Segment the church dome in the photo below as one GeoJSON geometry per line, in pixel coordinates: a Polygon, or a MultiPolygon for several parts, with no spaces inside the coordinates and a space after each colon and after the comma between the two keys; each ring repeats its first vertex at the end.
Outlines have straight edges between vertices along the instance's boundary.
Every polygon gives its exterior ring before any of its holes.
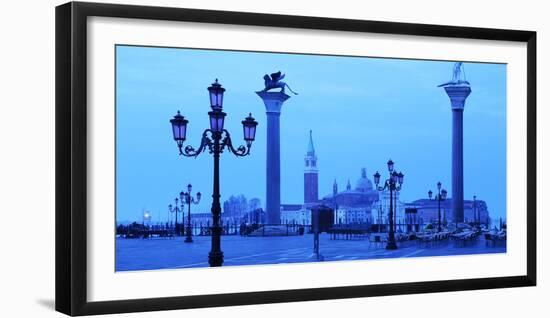
{"type": "Polygon", "coordinates": [[[362,168],[361,178],[357,180],[355,188],[355,190],[362,192],[372,191],[373,190],[373,186],[372,181],[368,179],[366,173],[366,169],[362,168]]]}

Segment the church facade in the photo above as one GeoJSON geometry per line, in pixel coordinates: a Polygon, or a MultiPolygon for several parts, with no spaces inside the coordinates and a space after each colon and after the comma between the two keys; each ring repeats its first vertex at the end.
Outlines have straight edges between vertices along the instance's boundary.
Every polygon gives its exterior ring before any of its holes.
{"type": "Polygon", "coordinates": [[[317,157],[314,146],[312,133],[310,130],[310,136],[304,161],[304,201],[302,205],[286,204],[281,204],[281,222],[284,224],[311,224],[311,207],[323,204],[330,207],[334,210],[334,224],[360,224],[373,222],[373,215],[372,211],[379,199],[378,191],[374,189],[372,181],[367,176],[366,169],[362,168],[360,177],[355,183],[353,189],[349,180],[345,190],[338,191],[338,185],[335,179],[333,186],[333,193],[319,199],[319,193],[317,157]]]}
{"type": "Polygon", "coordinates": [[[379,195],[378,190],[374,189],[372,181],[367,176],[366,168],[363,168],[359,179],[355,183],[353,189],[349,180],[344,191],[339,191],[336,179],[333,185],[333,193],[325,196],[319,202],[331,207],[335,210],[334,218],[335,216],[334,224],[360,224],[373,222],[373,215],[372,211],[375,203],[379,201],[379,195]]]}

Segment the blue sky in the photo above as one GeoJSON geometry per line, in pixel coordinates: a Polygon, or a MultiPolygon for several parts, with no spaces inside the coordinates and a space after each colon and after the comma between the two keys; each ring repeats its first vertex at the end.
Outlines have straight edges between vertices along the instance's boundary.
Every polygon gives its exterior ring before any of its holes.
{"type": "MultiPolygon", "coordinates": [[[[192,208],[197,212],[210,211],[212,187],[212,156],[205,153],[195,159],[179,156],[169,122],[178,109],[189,120],[186,144],[197,147],[203,130],[208,127],[209,102],[206,88],[217,78],[225,88],[224,109],[227,114],[225,127],[231,132],[234,145],[242,144],[242,120],[250,111],[260,124],[250,157],[238,158],[228,153],[222,155],[220,172],[222,200],[241,193],[248,198],[257,197],[265,204],[266,117],[264,104],[254,92],[263,89],[263,75],[280,70],[287,74],[285,80],[299,95],[291,97],[283,106],[281,117],[281,203],[303,203],[304,157],[311,128],[318,158],[320,197],[331,193],[334,179],[344,188],[349,178],[353,184],[360,176],[361,168],[366,168],[370,179],[378,169],[385,176],[387,159],[391,158],[406,177],[400,197],[407,202],[425,197],[438,181],[451,193],[451,112],[449,100],[443,89],[436,86],[451,79],[453,62],[354,57],[221,51],[189,49],[117,46],[116,86],[117,221],[140,220],[143,208],[152,212],[154,222],[167,220],[167,206],[188,183],[203,194],[202,203],[192,208]]],[[[464,115],[464,197],[470,200],[474,194],[487,202],[491,217],[506,217],[506,64],[464,63],[466,78],[471,83],[472,92],[466,103],[464,115]]]]}

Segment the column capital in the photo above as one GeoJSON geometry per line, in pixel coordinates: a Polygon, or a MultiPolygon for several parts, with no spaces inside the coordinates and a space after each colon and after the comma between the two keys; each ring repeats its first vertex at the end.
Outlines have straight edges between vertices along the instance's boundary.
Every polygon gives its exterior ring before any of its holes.
{"type": "Polygon", "coordinates": [[[451,105],[452,110],[463,110],[465,102],[467,98],[471,93],[471,89],[469,86],[459,85],[453,85],[444,87],[445,90],[450,99],[451,105]]]}
{"type": "Polygon", "coordinates": [[[266,114],[280,114],[283,103],[291,97],[283,92],[273,92],[259,91],[255,93],[263,100],[266,110],[266,114]]]}

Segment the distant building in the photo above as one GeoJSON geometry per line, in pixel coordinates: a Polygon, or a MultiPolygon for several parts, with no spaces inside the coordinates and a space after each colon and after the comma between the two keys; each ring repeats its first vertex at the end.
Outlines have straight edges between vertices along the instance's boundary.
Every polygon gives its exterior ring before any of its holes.
{"type": "MultiPolygon", "coordinates": [[[[207,227],[212,225],[212,212],[206,212],[202,213],[191,213],[191,224],[197,227],[202,226],[207,227]]],[[[222,213],[219,221],[223,224],[239,224],[242,222],[242,218],[225,215],[226,214],[222,213]]],[[[187,225],[187,218],[185,214],[185,220],[184,224],[187,225]]],[[[181,218],[177,223],[182,224],[181,218]]]]}
{"type": "Polygon", "coordinates": [[[281,204],[281,224],[294,224],[311,225],[311,210],[306,208],[305,209],[305,205],[297,204],[281,204]]]}
{"type": "Polygon", "coordinates": [[[366,170],[364,167],[361,171],[361,177],[357,180],[353,189],[349,180],[344,191],[338,192],[338,185],[335,179],[333,186],[333,193],[324,197],[320,202],[335,209],[334,219],[334,224],[344,224],[367,223],[373,222],[372,212],[374,205],[379,199],[378,191],[374,189],[372,181],[367,176],[366,170]]]}
{"type": "MultiPolygon", "coordinates": [[[[417,217],[420,223],[437,223],[438,219],[438,200],[420,199],[406,204],[407,207],[412,207],[417,208],[417,217]]],[[[464,200],[464,222],[475,222],[476,218],[474,211],[478,214],[482,224],[486,224],[489,220],[489,213],[486,202],[482,200],[476,200],[474,205],[474,200],[464,200]]],[[[441,217],[442,223],[452,222],[452,200],[449,198],[441,202],[441,217]]]]}

